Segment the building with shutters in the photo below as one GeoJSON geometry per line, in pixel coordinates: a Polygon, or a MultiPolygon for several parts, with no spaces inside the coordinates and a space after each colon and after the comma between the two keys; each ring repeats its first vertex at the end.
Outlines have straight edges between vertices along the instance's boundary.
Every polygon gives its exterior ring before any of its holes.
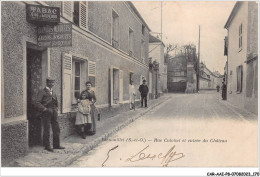
{"type": "Polygon", "coordinates": [[[59,109],[59,120],[61,131],[61,139],[75,132],[74,125],[75,113],[77,109],[76,101],[81,91],[85,90],[85,81],[91,81],[96,94],[97,100],[96,106],[100,110],[101,116],[101,120],[109,117],[129,109],[129,82],[133,79],[136,90],[138,102],[140,95],[137,90],[143,79],[149,80],[148,54],[149,36],[150,29],[131,2],[96,2],[92,1],[86,2],[55,1],[37,2],[1,2],[2,18],[2,85],[2,165],[7,164],[14,159],[25,154],[30,146],[41,144],[41,120],[36,118],[30,110],[33,110],[32,104],[36,97],[38,91],[45,86],[46,77],[50,76],[57,80],[54,89],[58,97],[59,109]],[[30,4],[56,7],[60,7],[60,24],[68,23],[72,25],[72,46],[60,47],[41,47],[37,45],[37,32],[38,24],[29,23],[26,19],[26,5],[30,4]]]}
{"type": "Polygon", "coordinates": [[[249,111],[257,114],[258,106],[258,39],[258,7],[257,2],[237,2],[234,7],[224,27],[227,31],[227,36],[225,39],[225,51],[224,53],[227,57],[227,62],[225,70],[226,74],[227,90],[227,100],[238,107],[247,109],[249,111]]]}

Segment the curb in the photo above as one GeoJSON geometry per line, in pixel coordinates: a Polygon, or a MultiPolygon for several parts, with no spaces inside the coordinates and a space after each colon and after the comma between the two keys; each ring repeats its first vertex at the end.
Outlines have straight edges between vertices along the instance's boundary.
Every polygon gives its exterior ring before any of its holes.
{"type": "Polygon", "coordinates": [[[105,133],[99,137],[93,142],[85,146],[79,151],[82,151],[76,154],[72,154],[72,157],[67,158],[63,163],[57,163],[53,166],[60,167],[64,167],[69,165],[76,160],[96,147],[102,142],[106,140],[106,139],[114,134],[120,130],[136,120],[144,115],[152,109],[158,106],[169,99],[171,97],[168,97],[164,99],[159,101],[160,102],[156,103],[143,112],[139,113],[133,117],[126,120],[124,123],[120,124],[111,130],[107,133],[105,133]]]}

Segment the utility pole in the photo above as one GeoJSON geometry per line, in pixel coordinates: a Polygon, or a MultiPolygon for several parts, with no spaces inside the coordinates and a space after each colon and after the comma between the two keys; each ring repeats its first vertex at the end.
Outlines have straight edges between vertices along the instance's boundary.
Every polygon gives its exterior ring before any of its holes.
{"type": "Polygon", "coordinates": [[[163,36],[162,31],[162,0],[161,3],[161,45],[162,43],[162,34],[163,36]]]}
{"type": "Polygon", "coordinates": [[[198,49],[198,67],[197,71],[198,69],[197,74],[197,90],[198,92],[200,88],[199,85],[200,81],[199,83],[200,75],[200,24],[199,27],[199,34],[198,49]]]}
{"type": "MultiPolygon", "coordinates": [[[[156,91],[155,89],[156,95],[156,100],[159,96],[158,92],[159,82],[159,76],[160,78],[159,73],[159,62],[156,62],[156,68],[155,66],[156,76],[156,91]]],[[[162,40],[162,0],[161,3],[161,46],[159,47],[161,47],[163,43],[162,40]]],[[[161,61],[160,64],[162,64],[161,61]]]]}

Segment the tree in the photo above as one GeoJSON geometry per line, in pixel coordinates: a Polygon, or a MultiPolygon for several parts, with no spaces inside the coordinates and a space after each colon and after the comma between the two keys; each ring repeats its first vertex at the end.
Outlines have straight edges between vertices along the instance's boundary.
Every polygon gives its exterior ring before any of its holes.
{"type": "Polygon", "coordinates": [[[178,48],[177,44],[168,44],[166,47],[166,52],[164,57],[165,61],[165,63],[168,63],[169,57],[170,59],[170,54],[168,54],[172,51],[176,50],[178,48]]]}

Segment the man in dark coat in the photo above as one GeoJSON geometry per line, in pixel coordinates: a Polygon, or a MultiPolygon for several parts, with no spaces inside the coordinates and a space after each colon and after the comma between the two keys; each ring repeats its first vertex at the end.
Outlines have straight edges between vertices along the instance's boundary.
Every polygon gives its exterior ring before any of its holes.
{"type": "Polygon", "coordinates": [[[58,112],[57,114],[58,108],[58,102],[57,97],[52,88],[53,88],[55,81],[55,80],[49,77],[46,80],[46,86],[44,89],[40,90],[37,96],[37,100],[35,102],[35,106],[36,110],[40,112],[43,123],[43,129],[44,127],[43,136],[43,144],[46,150],[52,152],[54,148],[55,149],[64,149],[64,147],[60,146],[60,132],[59,123],[57,122],[58,112]],[[52,126],[53,136],[53,148],[52,150],[50,143],[50,126],[52,126]]]}
{"type": "Polygon", "coordinates": [[[223,81],[222,84],[222,100],[226,100],[226,94],[227,88],[225,83],[223,81]]]}
{"type": "Polygon", "coordinates": [[[147,85],[146,84],[146,80],[143,80],[143,84],[139,86],[139,90],[141,94],[141,107],[143,107],[143,101],[145,101],[145,107],[147,107],[147,96],[149,92],[149,89],[147,85]]]}

